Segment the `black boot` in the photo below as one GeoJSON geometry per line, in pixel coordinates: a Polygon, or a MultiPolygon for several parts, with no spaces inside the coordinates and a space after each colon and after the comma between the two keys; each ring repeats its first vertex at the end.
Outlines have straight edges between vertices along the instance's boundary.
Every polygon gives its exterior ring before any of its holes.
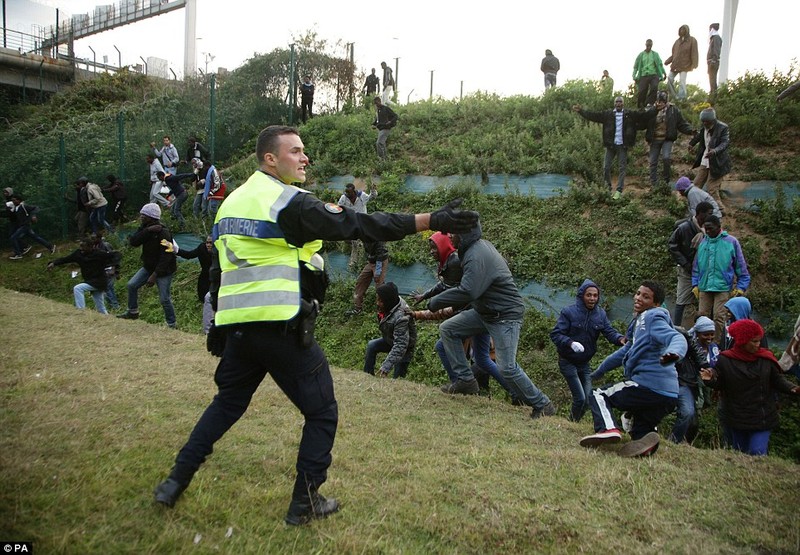
{"type": "Polygon", "coordinates": [[[287,513],[284,520],[289,525],[295,526],[305,524],[315,519],[325,518],[329,515],[338,511],[340,506],[338,502],[334,499],[328,499],[321,495],[315,490],[309,492],[294,496],[291,502],[287,513]]]}
{"type": "Polygon", "coordinates": [[[154,491],[155,502],[170,508],[174,507],[177,500],[188,485],[179,482],[173,478],[169,477],[157,486],[154,491]]]}

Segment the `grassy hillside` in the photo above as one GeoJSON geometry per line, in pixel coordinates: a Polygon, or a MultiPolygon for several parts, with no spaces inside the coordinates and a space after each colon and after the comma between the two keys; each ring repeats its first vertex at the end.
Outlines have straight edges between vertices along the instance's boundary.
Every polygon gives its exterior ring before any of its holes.
{"type": "Polygon", "coordinates": [[[732,452],[663,444],[657,455],[646,460],[621,459],[612,450],[592,451],[580,448],[576,441],[591,430],[591,423],[573,424],[558,416],[531,422],[527,410],[488,398],[449,398],[429,386],[375,378],[347,369],[333,370],[340,408],[340,426],[326,492],[342,502],[341,513],[302,529],[288,528],[282,522],[291,490],[301,417],[268,378],[245,416],[226,437],[172,512],[153,506],[151,491],[169,469],[174,456],[214,392],[212,378],[216,360],[204,352],[201,337],[149,324],[103,317],[35,296],[0,289],[0,324],[12,337],[0,353],[0,445],[3,455],[0,465],[0,534],[3,538],[33,540],[36,553],[573,553],[640,552],[699,553],[796,552],[800,547],[795,500],[800,481],[795,465],[777,458],[751,458],[732,452]]]}

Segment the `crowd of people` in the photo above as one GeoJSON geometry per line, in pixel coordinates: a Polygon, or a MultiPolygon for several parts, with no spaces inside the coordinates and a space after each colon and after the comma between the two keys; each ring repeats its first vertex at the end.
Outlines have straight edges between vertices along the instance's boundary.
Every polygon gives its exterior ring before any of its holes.
{"type": "MultiPolygon", "coordinates": [[[[518,362],[518,348],[526,306],[504,257],[483,235],[479,215],[454,201],[428,214],[368,213],[365,205],[379,194],[374,187],[366,194],[349,183],[338,203],[324,203],[296,185],[305,183],[308,158],[297,129],[272,125],[261,132],[255,145],[259,169],[225,200],[225,183],[203,146],[192,136],[183,160],[167,135],[147,156],[150,183],[149,200],[139,210],[139,226],[128,239],[129,246],[141,249],[141,266],[127,282],[127,304],[119,319],[139,319],[139,290],[145,286],[157,287],[167,327],[178,327],[170,290],[179,256],[201,261],[196,297],[203,303],[207,350],[220,358],[214,379],[218,390],[182,446],[168,475],[154,490],[155,502],[173,508],[219,440],[242,416],[267,373],[305,418],[296,464],[296,478],[285,521],[294,526],[337,512],[340,503],[318,492],[326,480],[338,421],[338,408],[326,356],[314,337],[316,319],[325,300],[328,279],[320,252],[323,240],[352,242],[355,263],[362,244],[368,259],[359,276],[349,317],[362,315],[366,289],[375,282],[378,337],[366,343],[363,372],[400,379],[408,374],[417,346],[417,326],[439,321],[436,351],[442,363],[445,395],[477,395],[494,379],[514,404],[529,407],[532,420],[558,414],[552,399],[534,383],[518,362]],[[429,251],[437,266],[437,285],[402,299],[397,284],[388,280],[389,258],[386,242],[430,230],[429,251]],[[167,207],[179,227],[186,221],[181,211],[190,195],[183,183],[194,185],[193,214],[214,221],[212,233],[194,250],[181,250],[161,215],[167,207]],[[180,164],[189,164],[190,171],[179,173],[180,164]]],[[[687,202],[687,213],[664,242],[677,267],[677,301],[672,315],[665,307],[666,287],[652,279],[639,282],[633,296],[633,315],[624,333],[614,328],[601,304],[601,285],[587,278],[578,286],[574,304],[562,310],[550,335],[572,400],[567,418],[578,423],[589,410],[595,431],[578,442],[591,449],[631,437],[617,452],[622,457],[652,456],[660,446],[659,426],[668,414],[677,414],[669,439],[676,443],[691,442],[697,434],[697,411],[712,390],[719,392],[718,410],[727,445],[751,455],[765,455],[778,418],[777,392],[800,394],[800,387],[786,380],[783,372],[797,366],[800,323],[780,363],[765,346],[765,330],[754,320],[746,295],[751,279],[739,241],[724,229],[725,210],[718,185],[730,168],[728,130],[711,108],[702,111],[697,132],[657,86],[667,76],[650,40],[636,62],[640,109],[628,112],[619,96],[611,110],[596,112],[573,106],[582,117],[602,124],[606,150],[604,178],[610,189],[612,161],[620,163],[615,199],[623,192],[627,154],[639,130],[647,130],[651,185],[655,191],[672,182],[671,149],[678,133],[694,136],[690,144],[698,146],[694,184],[685,175],[675,181],[674,188],[687,202]],[[600,334],[617,349],[592,369],[600,334]],[[599,384],[607,373],[622,367],[622,380],[599,384]]],[[[82,280],[73,289],[76,308],[85,308],[85,293],[91,293],[97,311],[106,315],[105,301],[118,306],[113,285],[119,274],[120,256],[102,236],[125,219],[125,186],[111,174],[104,189],[81,176],[75,183],[78,230],[84,236],[78,249],[46,266],[78,265],[82,280]],[[109,204],[103,193],[113,196],[112,223],[106,220],[109,204]]],[[[22,258],[35,240],[54,254],[56,247],[32,231],[37,211],[10,189],[5,190],[15,261],[22,258]]],[[[682,25],[670,61],[669,86],[675,96],[685,95],[685,72],[696,67],[697,45],[682,25]]],[[[389,67],[383,62],[383,99],[375,96],[378,156],[386,157],[386,140],[398,117],[387,105],[395,84],[389,67]]],[[[542,68],[548,88],[555,87],[559,61],[548,49],[542,68]]],[[[380,84],[374,70],[364,87],[372,95],[380,84]]],[[[304,111],[311,118],[313,101],[304,100],[304,111]]]]}

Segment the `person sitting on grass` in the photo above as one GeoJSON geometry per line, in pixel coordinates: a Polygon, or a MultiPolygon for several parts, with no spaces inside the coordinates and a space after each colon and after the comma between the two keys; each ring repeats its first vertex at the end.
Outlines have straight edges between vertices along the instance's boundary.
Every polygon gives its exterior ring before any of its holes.
{"type": "Polygon", "coordinates": [[[587,400],[592,391],[591,370],[589,363],[596,352],[598,336],[602,333],[610,343],[622,346],[626,341],[625,337],[612,327],[604,309],[599,306],[600,289],[591,279],[585,279],[577,291],[576,302],[572,305],[561,310],[558,320],[550,335],[551,339],[557,348],[559,356],[558,362],[559,368],[566,381],[572,396],[572,405],[569,418],[575,422],[580,421],[587,408],[587,400]]]}
{"type": "Polygon", "coordinates": [[[376,290],[377,296],[378,323],[381,336],[368,342],[366,352],[364,372],[374,375],[377,353],[384,352],[389,353],[380,367],[380,376],[386,376],[394,369],[393,379],[405,377],[415,349],[417,336],[416,326],[413,318],[408,314],[409,310],[405,301],[399,297],[396,285],[392,281],[378,286],[376,290]]]}
{"type": "Polygon", "coordinates": [[[760,456],[767,455],[771,430],[778,425],[778,406],[775,391],[800,395],[800,386],[793,384],[784,378],[776,358],[770,350],[760,346],[765,330],[756,322],[749,319],[741,319],[730,325],[727,332],[734,338],[734,345],[721,353],[715,367],[701,370],[701,377],[709,386],[722,392],[722,412],[732,436],[732,445],[735,450],[751,455],[760,456]]]}
{"type": "Polygon", "coordinates": [[[628,412],[633,416],[630,432],[632,440],[619,451],[619,455],[625,457],[650,456],[657,450],[660,439],[656,429],[663,418],[674,410],[677,402],[679,386],[675,363],[686,355],[687,343],[682,334],[673,327],[668,311],[661,307],[665,297],[664,285],[654,281],[644,280],[634,295],[634,309],[636,317],[627,330],[627,341],[623,347],[605,359],[591,377],[597,379],[609,371],[620,366],[624,366],[624,381],[593,390],[589,403],[593,418],[595,433],[579,440],[582,447],[596,447],[605,443],[615,443],[621,440],[622,435],[612,413],[612,408],[628,412]]]}
{"type": "Polygon", "coordinates": [[[79,309],[86,309],[86,304],[84,294],[89,291],[93,298],[96,310],[101,314],[108,314],[104,302],[104,294],[108,287],[109,278],[105,269],[119,264],[121,254],[115,251],[105,252],[95,248],[95,239],[86,237],[80,243],[80,247],[68,255],[54,260],[47,264],[47,269],[51,270],[56,266],[67,264],[76,264],[80,267],[82,282],[73,287],[75,307],[79,309]]]}

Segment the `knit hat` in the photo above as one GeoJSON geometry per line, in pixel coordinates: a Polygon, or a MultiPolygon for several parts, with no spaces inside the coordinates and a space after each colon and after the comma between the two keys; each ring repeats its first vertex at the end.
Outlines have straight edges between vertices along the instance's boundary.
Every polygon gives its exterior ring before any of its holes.
{"type": "Polygon", "coordinates": [[[148,203],[143,206],[140,211],[140,214],[144,215],[157,220],[161,218],[161,210],[158,204],[154,203],[148,203]]]}
{"type": "Polygon", "coordinates": [[[728,334],[734,339],[735,345],[740,346],[745,344],[756,337],[760,338],[764,336],[764,331],[760,324],[750,319],[742,319],[735,322],[728,326],[728,334]]]}
{"type": "Polygon", "coordinates": [[[709,121],[710,122],[716,121],[716,111],[712,108],[707,108],[702,110],[700,114],[700,121],[703,122],[709,121]]]}
{"type": "Polygon", "coordinates": [[[696,332],[710,332],[715,331],[715,326],[713,321],[709,318],[705,316],[701,316],[697,318],[697,319],[693,328],[692,329],[696,332]]]}
{"type": "Polygon", "coordinates": [[[8,196],[12,195],[14,192],[12,188],[8,187],[7,187],[3,189],[4,194],[8,196]]]}
{"type": "Polygon", "coordinates": [[[692,181],[688,177],[684,176],[676,181],[675,185],[675,189],[680,192],[685,191],[692,186],[692,181]]]}
{"type": "Polygon", "coordinates": [[[399,302],[400,300],[397,287],[393,282],[387,282],[377,287],[376,291],[377,295],[381,300],[383,302],[384,310],[388,311],[395,307],[399,302]]]}

